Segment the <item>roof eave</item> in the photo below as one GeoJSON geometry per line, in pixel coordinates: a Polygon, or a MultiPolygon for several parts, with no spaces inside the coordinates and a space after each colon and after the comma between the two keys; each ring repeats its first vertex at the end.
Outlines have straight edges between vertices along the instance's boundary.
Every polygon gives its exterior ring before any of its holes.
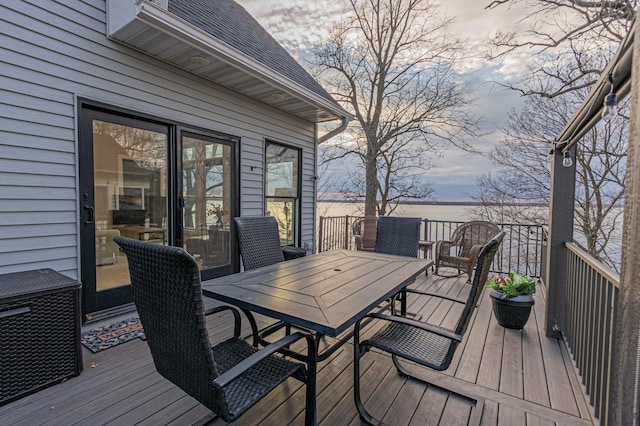
{"type": "Polygon", "coordinates": [[[249,76],[297,99],[320,111],[315,122],[327,121],[352,117],[343,108],[292,80],[278,73],[247,55],[221,41],[203,30],[169,12],[160,6],[145,0],[136,0],[125,2],[118,0],[107,0],[107,37],[144,51],[144,49],[134,43],[135,34],[144,31],[153,30],[166,35],[238,70],[249,76]]]}

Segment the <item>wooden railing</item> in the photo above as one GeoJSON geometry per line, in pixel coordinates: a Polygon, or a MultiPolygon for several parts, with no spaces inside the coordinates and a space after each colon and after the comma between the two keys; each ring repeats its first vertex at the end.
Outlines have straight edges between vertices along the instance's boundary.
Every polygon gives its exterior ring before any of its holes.
{"type": "MultiPolygon", "coordinates": [[[[498,225],[506,234],[494,265],[498,267],[496,272],[506,272],[510,271],[524,273],[537,277],[541,275],[541,265],[543,250],[543,245],[546,241],[542,225],[536,224],[516,224],[504,223],[498,225]]],[[[341,216],[339,217],[320,217],[317,241],[317,252],[339,249],[355,249],[352,228],[353,223],[362,217],[354,216],[341,216]]],[[[456,228],[464,222],[460,221],[446,221],[423,219],[421,227],[421,239],[428,241],[448,240],[456,228]]]]}
{"type": "Polygon", "coordinates": [[[608,405],[611,377],[611,362],[614,310],[619,291],[620,276],[576,246],[572,243],[567,243],[568,258],[567,279],[567,295],[564,326],[561,331],[581,377],[594,412],[602,425],[606,425],[609,409],[608,405]]]}

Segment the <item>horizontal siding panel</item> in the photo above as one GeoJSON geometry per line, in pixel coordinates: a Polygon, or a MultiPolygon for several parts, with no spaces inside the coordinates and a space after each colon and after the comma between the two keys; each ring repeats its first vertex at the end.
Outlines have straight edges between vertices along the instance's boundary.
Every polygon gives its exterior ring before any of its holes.
{"type": "MultiPolygon", "coordinates": [[[[45,112],[40,110],[28,109],[0,103],[0,117],[7,118],[20,117],[21,120],[30,123],[35,123],[58,127],[71,129],[74,128],[74,120],[72,116],[62,114],[58,114],[50,111],[55,111],[57,112],[61,110],[59,106],[54,109],[45,112]]],[[[66,108],[66,112],[71,112],[71,108],[66,108]]],[[[3,93],[2,96],[12,97],[12,95],[7,95],[3,93]]]]}
{"type": "Polygon", "coordinates": [[[0,158],[0,171],[14,173],[49,175],[48,174],[59,176],[75,176],[75,166],[71,165],[48,163],[39,163],[37,167],[36,167],[34,162],[25,160],[19,160],[13,159],[9,160],[0,158]]]}
{"type": "Polygon", "coordinates": [[[77,203],[75,199],[63,200],[59,200],[49,197],[40,200],[34,199],[31,200],[27,199],[18,200],[0,199],[0,212],[6,213],[13,212],[19,213],[24,211],[47,212],[54,212],[75,211],[77,207],[77,203]]]}
{"type": "Polygon", "coordinates": [[[17,263],[13,263],[4,265],[2,262],[2,256],[0,253],[0,266],[2,269],[2,273],[10,273],[26,271],[39,269],[50,268],[75,280],[79,280],[77,272],[78,265],[75,258],[57,259],[48,259],[41,261],[34,261],[24,262],[25,259],[19,259],[17,263]]]}
{"type": "Polygon", "coordinates": [[[4,132],[11,133],[17,135],[23,134],[27,135],[38,136],[45,138],[50,138],[59,140],[64,139],[71,141],[75,140],[75,133],[74,129],[69,129],[51,126],[49,125],[31,122],[23,121],[21,115],[16,115],[14,118],[10,117],[6,118],[0,117],[0,128],[4,132]]]}
{"type": "Polygon", "coordinates": [[[24,160],[26,159],[31,162],[54,163],[68,164],[75,165],[75,153],[58,152],[42,149],[35,150],[31,148],[8,146],[4,146],[0,152],[0,157],[6,159],[24,160]]]}
{"type": "Polygon", "coordinates": [[[24,251],[18,252],[12,252],[6,253],[0,251],[0,267],[10,265],[26,265],[36,263],[46,264],[53,261],[68,259],[76,259],[77,255],[77,248],[74,246],[50,248],[46,249],[34,249],[30,247],[24,251]]]}
{"type": "Polygon", "coordinates": [[[53,116],[60,115],[66,120],[71,119],[71,125],[67,127],[73,127],[73,115],[57,114],[64,111],[68,111],[69,102],[60,102],[51,100],[30,94],[23,94],[6,90],[0,98],[0,114],[5,114],[5,110],[10,111],[6,114],[11,114],[12,112],[11,107],[15,107],[22,108],[27,111],[45,112],[53,116]]]}
{"type": "MultiPolygon", "coordinates": [[[[7,92],[7,98],[16,93],[20,94],[24,94],[32,97],[65,104],[73,104],[73,96],[67,92],[56,89],[56,88],[44,86],[33,82],[24,81],[20,79],[0,75],[0,87],[7,92]]],[[[3,95],[3,100],[6,100],[3,95]]]]}
{"type": "Polygon", "coordinates": [[[69,235],[75,234],[77,230],[77,224],[75,223],[45,224],[34,224],[26,227],[20,226],[4,226],[0,227],[0,232],[5,239],[46,236],[69,235]]]}
{"type": "Polygon", "coordinates": [[[23,225],[44,224],[42,223],[53,224],[72,223],[77,224],[77,214],[69,212],[50,213],[46,213],[27,211],[22,211],[19,215],[12,213],[0,212],[0,225],[23,225]]]}
{"type": "Polygon", "coordinates": [[[75,145],[74,141],[62,139],[54,139],[50,137],[45,137],[30,135],[10,133],[4,131],[0,131],[0,145],[11,146],[19,146],[24,148],[37,149],[43,149],[45,146],[48,151],[68,152],[75,155],[75,145]]]}
{"type": "Polygon", "coordinates": [[[9,200],[26,200],[30,199],[37,200],[67,200],[76,201],[76,191],[72,188],[60,188],[56,187],[52,188],[46,188],[38,186],[34,187],[7,187],[3,186],[0,192],[0,200],[4,199],[9,200]]]}
{"type": "Polygon", "coordinates": [[[41,236],[29,238],[5,239],[0,247],[0,253],[20,252],[24,251],[57,248],[71,247],[75,250],[77,243],[77,241],[74,235],[67,235],[63,236],[41,236]]]}
{"type": "Polygon", "coordinates": [[[0,182],[2,182],[1,187],[15,186],[16,187],[32,187],[55,188],[71,188],[75,190],[76,186],[76,181],[75,176],[69,177],[38,175],[30,175],[6,173],[0,168],[0,182]]]}

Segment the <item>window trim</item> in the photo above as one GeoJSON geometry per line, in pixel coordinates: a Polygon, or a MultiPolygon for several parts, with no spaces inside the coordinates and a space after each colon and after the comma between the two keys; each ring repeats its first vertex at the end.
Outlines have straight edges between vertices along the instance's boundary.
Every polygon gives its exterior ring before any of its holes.
{"type": "Polygon", "coordinates": [[[263,176],[263,214],[266,213],[267,200],[275,198],[285,198],[294,200],[295,216],[294,216],[297,220],[294,221],[293,230],[294,234],[293,241],[293,246],[300,246],[302,221],[301,219],[302,205],[302,167],[303,149],[300,147],[285,143],[280,142],[272,139],[266,138],[264,143],[263,176]],[[296,186],[297,188],[295,197],[289,196],[280,196],[276,197],[267,195],[267,149],[269,145],[274,145],[293,150],[297,152],[298,160],[296,186]]]}

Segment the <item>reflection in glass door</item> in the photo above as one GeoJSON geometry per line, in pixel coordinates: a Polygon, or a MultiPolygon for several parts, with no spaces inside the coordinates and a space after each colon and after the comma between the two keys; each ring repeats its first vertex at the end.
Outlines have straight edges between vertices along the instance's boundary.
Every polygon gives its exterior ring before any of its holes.
{"type": "Polygon", "coordinates": [[[83,275],[86,313],[100,311],[131,302],[131,296],[129,272],[126,258],[112,238],[118,235],[167,245],[167,207],[168,181],[167,177],[168,133],[167,127],[141,121],[95,112],[87,122],[84,135],[91,143],[92,155],[88,156],[83,167],[92,170],[89,175],[82,173],[83,178],[85,219],[83,223],[83,275]],[[93,259],[86,258],[94,251],[88,247],[92,233],[95,237],[95,250],[93,259]],[[92,180],[92,187],[86,184],[92,180]]]}
{"type": "Polygon", "coordinates": [[[182,134],[182,190],[184,202],[183,217],[183,234],[184,248],[196,258],[204,279],[233,272],[235,247],[233,243],[231,222],[236,210],[232,196],[234,185],[234,177],[233,144],[214,138],[209,139],[199,135],[182,134]]]}
{"type": "Polygon", "coordinates": [[[300,194],[299,190],[300,162],[300,150],[288,147],[268,141],[266,147],[265,200],[265,215],[275,217],[279,226],[281,245],[298,245],[297,231],[299,227],[298,218],[300,194]]]}

